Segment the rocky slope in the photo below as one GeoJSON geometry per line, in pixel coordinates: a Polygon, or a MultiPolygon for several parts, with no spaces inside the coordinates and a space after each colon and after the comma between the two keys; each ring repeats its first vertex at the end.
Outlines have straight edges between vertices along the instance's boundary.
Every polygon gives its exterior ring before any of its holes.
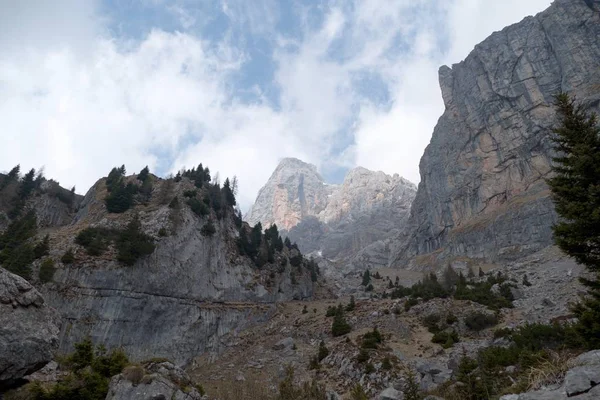
{"type": "Polygon", "coordinates": [[[0,268],[0,393],[25,376],[36,371],[41,368],[53,359],[54,353],[58,348],[58,316],[56,312],[45,304],[41,294],[30,284],[22,278],[0,268]]]}
{"type": "MultiPolygon", "coordinates": [[[[374,172],[360,167],[350,171],[341,185],[327,185],[316,171],[316,167],[294,159],[283,159],[267,183],[260,191],[256,202],[245,218],[250,224],[261,222],[265,227],[274,224],[285,229],[287,235],[293,242],[297,242],[301,250],[306,253],[316,253],[329,260],[349,259],[371,244],[384,240],[397,234],[408,218],[409,209],[415,193],[415,185],[397,175],[389,176],[382,172],[374,172]]],[[[385,255],[381,260],[372,259],[371,263],[388,262],[385,255]]]]}
{"type": "Polygon", "coordinates": [[[421,181],[411,212],[409,229],[395,250],[392,259],[393,265],[405,265],[409,259],[418,265],[434,263],[441,258],[464,257],[490,261],[515,259],[550,245],[552,241],[551,227],[556,218],[544,179],[549,175],[552,152],[550,135],[555,119],[553,96],[560,91],[568,92],[595,112],[600,108],[600,2],[596,0],[557,0],[545,11],[493,34],[483,42],[461,63],[439,69],[440,83],[446,109],[434,131],[432,139],[420,162],[421,181]]]}
{"type": "MultiPolygon", "coordinates": [[[[132,360],[165,357],[179,364],[186,364],[193,356],[206,352],[218,353],[221,348],[220,337],[266,319],[273,313],[274,302],[310,298],[313,293],[313,276],[297,250],[286,248],[272,252],[259,269],[251,257],[242,255],[237,242],[240,229],[250,230],[235,218],[233,208],[219,205],[226,201],[220,189],[214,194],[214,185],[205,182],[200,190],[187,177],[163,180],[150,175],[151,190],[145,200],[136,200],[134,207],[123,213],[109,213],[104,200],[108,194],[106,179],[100,179],[68,213],[63,212],[45,195],[43,185],[28,198],[26,209],[33,209],[38,215],[38,239],[49,234],[49,255],[36,258],[27,275],[42,291],[47,302],[59,311],[62,322],[59,339],[61,353],[70,351],[75,343],[90,335],[95,344],[103,344],[108,348],[123,347],[132,360]],[[126,228],[135,215],[139,218],[142,233],[150,236],[156,246],[150,255],[140,258],[130,267],[117,260],[118,245],[109,238],[126,228]],[[101,232],[100,242],[108,240],[107,250],[93,255],[76,241],[77,235],[91,228],[101,232]],[[52,278],[42,280],[42,265],[51,262],[52,278]],[[189,204],[189,198],[197,199],[198,215],[189,204]],[[62,259],[69,249],[75,257],[71,262],[62,259]],[[214,227],[214,232],[204,232],[208,225],[214,227]]],[[[123,178],[124,182],[142,190],[142,183],[134,176],[123,178]]],[[[15,183],[17,189],[23,186],[23,181],[15,183]]]]}

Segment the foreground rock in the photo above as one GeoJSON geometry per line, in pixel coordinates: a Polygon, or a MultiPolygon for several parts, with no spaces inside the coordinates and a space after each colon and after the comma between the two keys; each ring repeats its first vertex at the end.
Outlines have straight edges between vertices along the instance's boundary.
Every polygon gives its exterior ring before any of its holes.
{"type": "Polygon", "coordinates": [[[406,242],[399,247],[393,260],[397,264],[403,264],[415,256],[428,264],[435,260],[464,256],[485,261],[514,260],[552,244],[552,226],[557,218],[544,180],[550,172],[553,146],[549,136],[556,120],[552,97],[561,90],[573,95],[591,111],[598,111],[600,104],[600,48],[597,41],[600,36],[600,0],[556,0],[547,10],[493,34],[483,42],[461,63],[440,69],[439,77],[445,108],[420,163],[421,182],[411,211],[410,223],[412,227],[406,242]]]}
{"type": "Polygon", "coordinates": [[[58,348],[58,328],[55,324],[56,318],[55,312],[44,304],[44,300],[39,292],[24,279],[5,270],[0,267],[0,391],[12,385],[24,376],[33,373],[46,365],[52,359],[54,351],[58,348]]]}
{"type": "Polygon", "coordinates": [[[112,378],[109,386],[109,390],[106,400],[200,400],[202,395],[192,382],[189,377],[183,370],[168,362],[163,362],[159,363],[152,363],[145,368],[136,366],[127,368],[120,374],[112,378]]]}
{"type": "Polygon", "coordinates": [[[554,390],[544,390],[515,395],[507,395],[502,397],[501,400],[564,400],[568,399],[581,400],[592,400],[600,398],[600,350],[595,350],[581,355],[574,360],[572,368],[567,373],[564,382],[560,389],[554,390]]]}

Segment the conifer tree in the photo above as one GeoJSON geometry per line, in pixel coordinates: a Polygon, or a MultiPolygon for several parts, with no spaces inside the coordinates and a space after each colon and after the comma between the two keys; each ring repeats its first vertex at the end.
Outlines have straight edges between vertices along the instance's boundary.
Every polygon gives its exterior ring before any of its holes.
{"type": "Polygon", "coordinates": [[[557,154],[553,159],[554,163],[553,170],[556,175],[547,181],[552,193],[553,200],[560,220],[553,228],[555,241],[559,248],[593,273],[593,279],[582,279],[582,283],[587,287],[589,296],[573,309],[579,321],[577,328],[590,348],[600,348],[600,129],[596,114],[587,114],[582,106],[578,104],[566,94],[562,93],[556,97],[555,104],[559,118],[559,124],[554,131],[553,140],[557,154]]]}

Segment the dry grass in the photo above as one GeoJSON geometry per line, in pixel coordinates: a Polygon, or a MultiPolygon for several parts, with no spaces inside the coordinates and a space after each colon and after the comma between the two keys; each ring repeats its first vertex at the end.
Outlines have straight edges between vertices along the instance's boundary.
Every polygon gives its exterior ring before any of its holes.
{"type": "Polygon", "coordinates": [[[212,382],[204,386],[209,399],[213,400],[254,400],[258,399],[273,400],[277,398],[276,394],[262,381],[254,379],[248,379],[244,381],[230,381],[212,382]]]}
{"type": "Polygon", "coordinates": [[[527,378],[528,382],[527,391],[531,391],[538,390],[546,386],[562,383],[568,370],[573,367],[573,358],[574,354],[571,352],[562,351],[564,352],[549,352],[550,358],[544,361],[538,365],[530,369],[527,378]]]}

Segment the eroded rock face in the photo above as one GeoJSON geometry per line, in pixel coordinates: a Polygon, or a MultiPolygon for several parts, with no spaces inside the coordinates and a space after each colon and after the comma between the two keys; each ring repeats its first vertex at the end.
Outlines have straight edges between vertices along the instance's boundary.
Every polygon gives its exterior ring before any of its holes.
{"type": "Polygon", "coordinates": [[[210,237],[202,234],[201,229],[209,217],[198,218],[185,203],[178,209],[169,208],[168,204],[174,196],[184,200],[182,192],[193,187],[190,181],[174,185],[172,181],[157,180],[154,184],[153,200],[149,206],[140,210],[131,210],[124,214],[107,214],[104,207],[105,186],[103,180],[95,185],[86,196],[73,224],[51,235],[53,246],[51,250],[58,259],[68,247],[75,250],[76,262],[70,265],[58,265],[52,283],[44,286],[46,301],[59,310],[64,321],[60,336],[60,351],[69,352],[74,344],[89,335],[95,344],[103,344],[108,348],[122,347],[131,359],[138,361],[155,357],[166,357],[180,365],[205,352],[217,353],[226,347],[226,338],[253,324],[267,320],[274,311],[276,301],[299,300],[312,297],[313,285],[307,272],[299,273],[288,264],[272,274],[268,271],[259,271],[249,259],[239,256],[235,240],[238,231],[230,218],[214,219],[216,233],[210,237]],[[100,257],[89,257],[82,248],[72,243],[78,231],[89,226],[123,228],[131,218],[137,211],[144,231],[155,238],[156,248],[151,255],[128,267],[116,262],[110,251],[100,257]],[[161,228],[168,232],[167,236],[159,235],[161,228]]]}
{"type": "Polygon", "coordinates": [[[39,370],[52,360],[53,354],[58,348],[58,337],[59,329],[55,324],[57,320],[57,316],[53,310],[44,304],[44,300],[39,292],[24,279],[5,270],[0,267],[0,392],[24,376],[39,370]]]}
{"type": "Polygon", "coordinates": [[[288,230],[297,225],[304,217],[316,215],[324,209],[327,203],[331,188],[324,184],[323,179],[317,171],[315,166],[294,158],[285,158],[279,164],[267,183],[259,192],[256,202],[244,219],[251,225],[261,222],[264,227],[268,227],[275,223],[281,229],[288,230]]]}
{"type": "Polygon", "coordinates": [[[600,110],[600,10],[598,0],[557,0],[545,11],[493,34],[483,42],[461,63],[440,69],[440,83],[446,108],[434,131],[432,139],[420,162],[421,180],[410,218],[411,230],[391,261],[397,265],[403,264],[410,258],[435,252],[435,257],[463,256],[490,261],[515,259],[548,246],[552,241],[551,227],[556,218],[548,189],[544,182],[550,171],[552,153],[551,130],[556,118],[552,104],[554,95],[562,90],[575,96],[592,111],[600,110]]]}
{"type": "MultiPolygon", "coordinates": [[[[279,227],[285,229],[288,237],[299,245],[300,249],[305,253],[317,252],[327,259],[349,259],[373,243],[395,236],[407,221],[411,203],[416,191],[415,185],[398,175],[391,176],[381,172],[374,172],[360,167],[350,171],[341,185],[326,185],[316,171],[316,167],[294,159],[284,159],[260,192],[256,202],[245,219],[251,224],[261,222],[265,228],[274,223],[279,227]]],[[[387,253],[383,258],[383,265],[387,264],[387,253]]],[[[368,252],[362,256],[369,258],[372,252],[368,252]]]]}

